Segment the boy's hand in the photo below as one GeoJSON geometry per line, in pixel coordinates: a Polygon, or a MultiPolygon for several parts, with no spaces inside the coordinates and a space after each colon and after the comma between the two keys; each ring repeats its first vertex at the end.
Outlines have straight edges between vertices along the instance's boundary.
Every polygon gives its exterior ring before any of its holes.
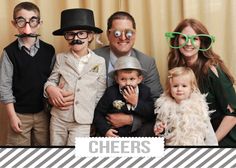
{"type": "Polygon", "coordinates": [[[15,115],[10,118],[10,122],[11,128],[12,128],[14,132],[19,133],[21,133],[23,130],[20,128],[22,124],[20,120],[17,115],[15,115]]]}
{"type": "Polygon", "coordinates": [[[46,89],[47,92],[49,97],[49,102],[54,106],[62,110],[66,110],[69,109],[69,106],[73,105],[74,96],[72,92],[68,91],[65,91],[58,87],[52,86],[48,86],[46,89]]]}
{"type": "Polygon", "coordinates": [[[53,86],[48,86],[46,89],[47,92],[50,100],[53,104],[53,105],[58,106],[63,106],[64,102],[63,97],[61,93],[61,89],[57,87],[53,86]]]}
{"type": "Polygon", "coordinates": [[[123,97],[125,98],[127,102],[131,104],[132,106],[136,106],[138,102],[138,96],[135,91],[135,89],[131,86],[127,86],[126,89],[124,89],[123,97]]]}
{"type": "Polygon", "coordinates": [[[157,121],[155,124],[154,128],[154,132],[156,136],[160,136],[161,132],[162,134],[163,132],[164,131],[166,126],[165,123],[161,122],[162,121],[157,121]]]}
{"type": "Polygon", "coordinates": [[[17,115],[15,111],[13,103],[7,103],[9,104],[4,104],[4,106],[5,108],[9,119],[10,125],[13,131],[17,133],[21,133],[23,130],[20,128],[22,124],[21,121],[17,115]]]}
{"type": "Polygon", "coordinates": [[[120,137],[117,135],[118,131],[114,129],[110,129],[106,132],[105,137],[120,137]]]}
{"type": "Polygon", "coordinates": [[[69,91],[61,90],[61,93],[63,97],[64,101],[64,102],[63,106],[57,107],[58,108],[61,110],[68,110],[70,106],[74,104],[74,96],[73,92],[69,91]]]}

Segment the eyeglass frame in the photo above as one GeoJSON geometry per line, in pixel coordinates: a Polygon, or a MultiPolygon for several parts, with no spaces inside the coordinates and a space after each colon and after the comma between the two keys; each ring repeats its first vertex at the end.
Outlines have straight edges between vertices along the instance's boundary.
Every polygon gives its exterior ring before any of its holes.
{"type": "Polygon", "coordinates": [[[118,29],[109,29],[108,31],[114,34],[112,35],[116,38],[120,38],[121,37],[123,33],[125,33],[125,37],[128,39],[131,39],[135,33],[136,33],[134,29],[126,29],[122,30],[118,29]],[[119,32],[120,32],[120,35],[117,35],[114,33],[119,32]],[[126,35],[129,33],[132,33],[131,36],[126,35]]]}
{"type": "Polygon", "coordinates": [[[178,49],[184,47],[189,41],[190,40],[192,45],[194,46],[194,48],[195,48],[201,51],[206,51],[210,49],[212,45],[213,42],[214,44],[215,40],[215,36],[206,34],[201,34],[191,35],[187,35],[183,33],[177,32],[167,32],[166,31],[165,36],[167,39],[168,41],[169,39],[169,47],[176,49],[178,49]],[[194,38],[197,37],[202,37],[200,36],[209,37],[211,39],[211,43],[208,48],[204,49],[198,48],[196,45],[195,47],[194,41],[194,38]],[[170,39],[175,37],[172,35],[174,34],[181,35],[185,37],[186,39],[184,43],[180,46],[176,47],[171,45],[170,43],[170,39]]]}
{"type": "Polygon", "coordinates": [[[64,32],[64,38],[67,40],[74,40],[76,35],[79,39],[87,39],[90,32],[91,33],[93,32],[86,30],[82,30],[80,31],[75,32],[71,31],[68,31],[64,32]],[[86,32],[86,37],[83,38],[79,37],[79,33],[81,33],[82,32],[86,32]],[[72,37],[71,39],[66,37],[67,32],[68,33],[73,33],[70,35],[73,35],[73,39],[72,37]]]}
{"type": "Polygon", "coordinates": [[[21,17],[14,18],[15,22],[16,25],[20,28],[24,28],[26,25],[28,23],[31,28],[36,28],[40,23],[40,17],[38,17],[34,16],[30,18],[28,22],[26,20],[25,18],[20,16],[21,17]],[[23,26],[19,25],[19,21],[18,23],[19,20],[23,20],[24,22],[23,26]],[[36,20],[36,23],[38,23],[34,26],[30,25],[33,23],[35,23],[30,21],[35,20],[36,20]]]}

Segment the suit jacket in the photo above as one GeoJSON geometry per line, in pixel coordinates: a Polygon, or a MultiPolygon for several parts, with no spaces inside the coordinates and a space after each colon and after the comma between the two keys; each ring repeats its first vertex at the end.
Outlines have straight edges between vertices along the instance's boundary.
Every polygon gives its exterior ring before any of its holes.
{"type": "Polygon", "coordinates": [[[64,83],[64,90],[69,90],[73,92],[75,96],[74,99],[74,105],[67,111],[62,111],[54,107],[52,108],[51,113],[55,117],[68,122],[76,122],[80,124],[91,124],[93,120],[94,112],[97,103],[103,94],[105,90],[106,86],[106,77],[105,60],[94,53],[94,52],[90,51],[91,55],[87,63],[84,67],[81,73],[79,73],[77,67],[76,63],[72,58],[74,57],[71,52],[57,54],[56,61],[52,72],[46,83],[44,88],[50,85],[56,86],[60,83],[64,83]]]}
{"type": "MultiPolygon", "coordinates": [[[[144,69],[147,71],[147,75],[145,76],[144,77],[143,83],[151,89],[151,95],[154,100],[154,101],[158,98],[159,98],[161,94],[163,91],[160,81],[159,72],[158,72],[154,58],[151,57],[146,55],[143,53],[133,48],[130,55],[136,57],[139,61],[143,69],[144,69]]],[[[94,50],[95,53],[100,56],[104,58],[106,63],[106,69],[108,74],[108,67],[110,59],[110,47],[108,46],[104,46],[106,47],[99,48],[94,50]]]]}
{"type": "MultiPolygon", "coordinates": [[[[112,127],[108,124],[106,118],[105,118],[107,114],[112,113],[118,113],[120,112],[128,114],[135,114],[147,120],[149,120],[155,117],[154,114],[154,102],[151,96],[150,92],[150,88],[142,84],[138,85],[139,89],[138,103],[135,109],[133,110],[127,108],[127,104],[123,105],[121,109],[120,109],[115,106],[114,108],[113,102],[117,100],[120,100],[125,103],[126,102],[121,93],[120,94],[119,86],[116,84],[106,89],[105,93],[104,94],[96,106],[94,120],[95,126],[99,133],[103,136],[105,136],[106,132],[112,127]]],[[[125,126],[117,129],[118,131],[119,136],[131,136],[131,126],[125,126]]]]}

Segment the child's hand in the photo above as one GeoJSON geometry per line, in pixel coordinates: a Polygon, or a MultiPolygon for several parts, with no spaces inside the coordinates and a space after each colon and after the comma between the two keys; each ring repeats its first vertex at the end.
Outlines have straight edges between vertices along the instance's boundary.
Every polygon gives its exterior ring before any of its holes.
{"type": "Polygon", "coordinates": [[[54,106],[59,107],[64,106],[64,104],[65,102],[62,94],[63,90],[58,87],[52,86],[48,86],[46,89],[46,90],[48,94],[48,96],[51,102],[54,106]]]}
{"type": "Polygon", "coordinates": [[[122,127],[128,125],[132,125],[133,121],[133,119],[132,115],[123,113],[114,113],[112,114],[108,114],[106,117],[106,119],[110,125],[112,125],[113,128],[117,128],[122,127]]]}
{"type": "Polygon", "coordinates": [[[69,91],[61,90],[61,93],[63,97],[63,99],[65,103],[64,102],[63,106],[54,106],[61,110],[68,110],[74,103],[74,95],[72,91],[69,91]]]}
{"type": "Polygon", "coordinates": [[[19,133],[21,133],[23,130],[20,128],[22,124],[20,120],[17,115],[15,115],[10,118],[10,122],[11,128],[12,128],[14,132],[19,133]]]}
{"type": "Polygon", "coordinates": [[[156,136],[160,136],[161,132],[162,134],[163,132],[164,131],[166,126],[165,123],[161,122],[162,121],[157,121],[155,124],[154,128],[154,132],[156,136]]]}
{"type": "Polygon", "coordinates": [[[135,91],[135,89],[131,86],[127,86],[125,90],[124,88],[124,92],[123,96],[126,100],[126,101],[132,105],[132,106],[136,106],[138,102],[138,96],[135,91]]]}
{"type": "Polygon", "coordinates": [[[110,129],[106,132],[105,136],[108,137],[120,137],[117,135],[118,131],[114,129],[110,129]]]}

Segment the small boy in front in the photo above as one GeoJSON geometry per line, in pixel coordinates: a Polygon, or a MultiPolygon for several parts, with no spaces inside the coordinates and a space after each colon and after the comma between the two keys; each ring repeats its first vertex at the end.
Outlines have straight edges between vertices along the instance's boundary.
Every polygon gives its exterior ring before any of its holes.
{"type": "Polygon", "coordinates": [[[118,59],[115,64],[114,70],[109,73],[110,77],[114,77],[116,84],[106,89],[104,94],[98,103],[96,107],[95,112],[94,121],[96,129],[101,136],[110,137],[132,137],[137,136],[137,133],[139,130],[133,132],[131,122],[130,125],[120,126],[122,127],[117,126],[115,127],[108,123],[107,119],[110,113],[122,113],[131,114],[135,113],[147,121],[154,117],[154,103],[151,97],[150,88],[141,83],[143,79],[143,74],[145,74],[145,70],[142,69],[140,64],[138,60],[134,57],[130,56],[123,56],[118,59]]]}
{"type": "Polygon", "coordinates": [[[37,32],[42,22],[40,18],[40,10],[36,5],[30,2],[21,2],[14,8],[12,25],[16,28],[18,32],[16,40],[4,48],[0,62],[0,100],[3,104],[9,119],[9,127],[7,138],[7,145],[16,146],[44,146],[49,145],[49,116],[44,109],[43,88],[45,83],[51,72],[55,51],[53,47],[39,39],[37,32]]]}

